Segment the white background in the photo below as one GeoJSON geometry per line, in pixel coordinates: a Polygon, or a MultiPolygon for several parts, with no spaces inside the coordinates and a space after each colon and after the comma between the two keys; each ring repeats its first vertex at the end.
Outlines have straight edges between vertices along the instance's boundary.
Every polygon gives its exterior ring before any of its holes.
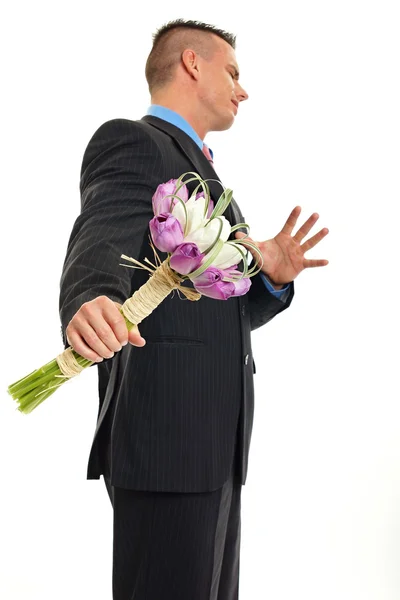
{"type": "Polygon", "coordinates": [[[75,3],[15,2],[2,17],[1,209],[2,320],[1,324],[0,481],[0,597],[5,600],[111,600],[112,510],[103,481],[86,481],[86,467],[96,423],[98,405],[96,369],[88,371],[71,381],[28,416],[18,412],[6,386],[55,357],[62,349],[58,311],[59,280],[69,236],[80,207],[79,174],[83,151],[94,132],[104,121],[115,118],[140,119],[151,103],[143,70],[156,28],[178,17],[205,21],[237,34],[236,55],[249,100],[243,103],[230,131],[210,133],[205,139],[214,152],[217,171],[225,186],[231,187],[256,240],[275,236],[296,204],[302,207],[298,227],[315,211],[321,215],[310,235],[328,226],[329,234],[307,257],[329,259],[329,266],[303,271],[295,281],[295,296],[290,308],[253,334],[253,349],[257,367],[255,416],[247,482],[242,491],[241,599],[248,600],[391,600],[400,598],[400,415],[398,381],[398,222],[400,137],[399,26],[396,2],[343,0],[267,2],[261,10],[259,2],[223,3],[204,1],[191,8],[183,0],[163,4],[95,1],[75,3]]]}

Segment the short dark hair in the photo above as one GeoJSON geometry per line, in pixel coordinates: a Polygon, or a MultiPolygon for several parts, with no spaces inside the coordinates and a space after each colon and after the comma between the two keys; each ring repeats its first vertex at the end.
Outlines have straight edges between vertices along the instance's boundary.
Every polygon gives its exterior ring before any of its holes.
{"type": "Polygon", "coordinates": [[[219,36],[235,49],[236,45],[236,36],[214,26],[197,21],[177,19],[164,25],[153,34],[153,45],[145,65],[145,74],[150,94],[172,81],[176,68],[180,62],[182,53],[186,47],[191,47],[206,60],[211,60],[214,54],[215,48],[213,37],[210,33],[219,36]]]}

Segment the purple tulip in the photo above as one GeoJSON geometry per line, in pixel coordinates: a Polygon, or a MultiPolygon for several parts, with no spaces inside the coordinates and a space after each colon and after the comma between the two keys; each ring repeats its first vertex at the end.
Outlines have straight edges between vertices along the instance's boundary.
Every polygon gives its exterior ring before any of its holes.
{"type": "Polygon", "coordinates": [[[174,205],[178,202],[178,198],[166,197],[170,194],[175,194],[181,198],[185,202],[187,201],[189,196],[187,185],[182,185],[177,193],[176,192],[177,184],[176,186],[177,179],[170,179],[168,182],[158,185],[157,189],[152,198],[152,203],[154,215],[158,215],[162,213],[167,213],[171,212],[174,205]],[[171,206],[171,200],[172,202],[172,208],[171,206]]]}
{"type": "Polygon", "coordinates": [[[240,296],[245,295],[248,291],[252,283],[250,278],[248,278],[242,277],[244,278],[238,280],[234,282],[235,290],[233,294],[231,295],[236,296],[240,296]]]}
{"type": "MultiPolygon", "coordinates": [[[[234,293],[231,296],[238,296],[245,295],[248,291],[251,285],[251,279],[244,277],[233,282],[235,287],[234,293]]],[[[230,277],[234,278],[238,271],[238,265],[236,264],[229,267],[221,270],[226,277],[230,277]]]]}
{"type": "Polygon", "coordinates": [[[183,242],[184,237],[182,228],[180,222],[174,216],[169,213],[162,213],[155,216],[149,223],[151,235],[154,244],[161,252],[174,252],[177,246],[183,242]]]}
{"type": "Polygon", "coordinates": [[[235,290],[235,286],[233,282],[226,282],[221,279],[224,276],[223,271],[215,267],[208,267],[200,276],[192,280],[195,289],[203,295],[212,298],[222,300],[226,300],[234,294],[235,290]]]}
{"type": "MultiPolygon", "coordinates": [[[[214,210],[214,203],[212,199],[213,198],[210,198],[207,213],[207,218],[210,218],[211,215],[213,210],[214,210]]],[[[203,191],[196,194],[196,200],[200,197],[205,197],[204,194],[204,192],[203,191]]]]}
{"type": "Polygon", "coordinates": [[[238,266],[239,265],[235,264],[233,266],[227,267],[223,269],[222,270],[226,276],[231,277],[233,272],[234,276],[233,274],[234,277],[237,272],[238,274],[238,266]]]}
{"type": "Polygon", "coordinates": [[[194,271],[199,267],[204,256],[200,251],[197,245],[191,242],[185,242],[177,246],[170,259],[170,267],[180,274],[188,274],[194,271]]]}

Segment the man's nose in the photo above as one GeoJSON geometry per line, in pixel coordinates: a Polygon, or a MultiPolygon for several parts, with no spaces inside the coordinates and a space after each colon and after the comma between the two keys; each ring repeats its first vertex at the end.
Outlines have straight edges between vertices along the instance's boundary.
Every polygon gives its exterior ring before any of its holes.
{"type": "Polygon", "coordinates": [[[239,89],[238,93],[236,94],[239,101],[247,100],[249,97],[248,93],[240,86],[239,89]]]}

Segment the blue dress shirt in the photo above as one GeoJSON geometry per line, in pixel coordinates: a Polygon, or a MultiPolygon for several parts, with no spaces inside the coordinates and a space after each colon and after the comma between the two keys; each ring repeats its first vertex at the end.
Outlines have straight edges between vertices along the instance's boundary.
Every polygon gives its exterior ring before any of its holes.
{"type": "MultiPolygon", "coordinates": [[[[160,118],[176,126],[186,133],[199,147],[202,151],[204,142],[189,123],[178,113],[170,109],[160,105],[152,104],[148,109],[147,114],[160,118]]],[[[288,295],[289,284],[280,290],[276,290],[269,281],[265,274],[260,272],[260,275],[268,291],[278,298],[284,301],[288,295]]],[[[213,151],[209,148],[210,153],[213,159],[214,158],[213,151]]]]}

